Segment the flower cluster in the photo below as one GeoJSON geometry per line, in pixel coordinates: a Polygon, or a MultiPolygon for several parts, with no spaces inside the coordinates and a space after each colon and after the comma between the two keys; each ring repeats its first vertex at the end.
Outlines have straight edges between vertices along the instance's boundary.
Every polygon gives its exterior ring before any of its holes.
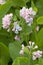
{"type": "Polygon", "coordinates": [[[20,33],[18,32],[22,30],[22,27],[19,26],[17,22],[14,22],[14,26],[12,30],[13,31],[17,34],[20,33]]]}
{"type": "Polygon", "coordinates": [[[11,23],[12,18],[13,14],[12,13],[5,15],[2,19],[2,26],[4,29],[8,29],[11,23]]]}
{"type": "Polygon", "coordinates": [[[36,14],[36,13],[32,8],[31,6],[29,9],[24,7],[20,10],[20,16],[24,18],[26,20],[26,24],[27,22],[30,27],[33,22],[33,19],[36,14]]]}
{"type": "MultiPolygon", "coordinates": [[[[38,50],[34,52],[32,52],[32,59],[34,60],[38,59],[42,57],[42,51],[38,50]]],[[[31,49],[34,50],[38,48],[37,44],[35,47],[34,44],[36,43],[29,41],[29,46],[26,46],[26,49],[27,47],[30,51],[31,49]]],[[[24,49],[25,47],[22,43],[22,48],[19,53],[22,55],[24,55],[24,49]]]]}
{"type": "MultiPolygon", "coordinates": [[[[2,19],[2,26],[5,30],[6,28],[9,33],[10,29],[10,25],[12,21],[13,14],[12,13],[5,15],[2,19]]],[[[22,29],[17,22],[14,22],[13,25],[12,31],[16,33],[16,34],[20,33],[18,32],[22,30],[22,29]]]]}
{"type": "Polygon", "coordinates": [[[36,46],[34,42],[29,41],[29,45],[26,47],[33,50],[38,48],[37,44],[36,46]]]}
{"type": "Polygon", "coordinates": [[[5,2],[5,0],[0,0],[0,4],[4,4],[5,2]]]}
{"type": "Polygon", "coordinates": [[[38,50],[38,51],[32,53],[33,56],[32,59],[35,60],[42,57],[42,51],[38,50]]]}

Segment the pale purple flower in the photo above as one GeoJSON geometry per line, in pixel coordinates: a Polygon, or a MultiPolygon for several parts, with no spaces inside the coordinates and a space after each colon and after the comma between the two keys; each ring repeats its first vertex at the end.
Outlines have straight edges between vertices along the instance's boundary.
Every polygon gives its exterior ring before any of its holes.
{"type": "Polygon", "coordinates": [[[5,4],[5,0],[0,0],[0,4],[3,5],[1,4],[5,4]]]}
{"type": "Polygon", "coordinates": [[[31,6],[29,9],[24,7],[20,10],[20,16],[24,18],[26,20],[26,24],[27,22],[30,27],[33,22],[33,19],[36,14],[36,13],[32,8],[31,6]]]}
{"type": "Polygon", "coordinates": [[[20,37],[16,35],[14,38],[16,40],[20,41],[20,37]]]}
{"type": "Polygon", "coordinates": [[[22,27],[19,26],[17,22],[14,22],[14,26],[12,30],[13,31],[17,34],[20,33],[18,32],[22,30],[22,27]]]}
{"type": "Polygon", "coordinates": [[[10,24],[11,24],[11,21],[13,14],[11,13],[6,15],[2,18],[2,26],[4,29],[8,29],[10,24]]]}
{"type": "Polygon", "coordinates": [[[35,60],[42,57],[42,51],[38,50],[38,51],[32,53],[32,59],[35,60]]]}
{"type": "Polygon", "coordinates": [[[35,14],[36,16],[36,13],[31,6],[29,9],[29,14],[34,16],[35,14]]]}

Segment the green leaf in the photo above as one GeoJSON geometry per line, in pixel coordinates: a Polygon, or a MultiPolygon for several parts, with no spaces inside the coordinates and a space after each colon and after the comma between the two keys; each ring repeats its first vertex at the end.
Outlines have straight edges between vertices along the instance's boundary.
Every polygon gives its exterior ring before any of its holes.
{"type": "Polygon", "coordinates": [[[0,42],[1,42],[8,46],[8,45],[12,40],[12,39],[10,35],[6,30],[2,29],[0,31],[0,42]],[[6,40],[6,41],[5,42],[5,40],[6,40]]]}
{"type": "Polygon", "coordinates": [[[37,0],[36,2],[35,0],[36,6],[38,9],[38,17],[41,16],[43,16],[43,0],[37,0]]]}
{"type": "Polygon", "coordinates": [[[2,43],[0,41],[0,65],[8,65],[9,59],[9,51],[7,47],[8,46],[6,46],[2,43]]]}
{"type": "Polygon", "coordinates": [[[43,28],[42,28],[37,35],[37,41],[38,39],[37,43],[39,47],[39,48],[43,50],[43,28]]]}
{"type": "Polygon", "coordinates": [[[27,54],[29,54],[29,49],[25,47],[24,48],[24,52],[27,54]]]}
{"type": "Polygon", "coordinates": [[[17,41],[13,42],[9,44],[9,49],[10,55],[13,60],[20,55],[19,53],[21,48],[20,44],[21,46],[21,43],[17,41]]]}
{"type": "Polygon", "coordinates": [[[31,33],[32,29],[29,25],[28,27],[28,25],[22,17],[20,23],[20,24],[22,28],[22,30],[21,34],[25,35],[29,35],[31,33]]]}
{"type": "Polygon", "coordinates": [[[36,7],[34,2],[32,0],[31,2],[31,7],[32,7],[35,12],[36,10],[36,14],[38,11],[37,7],[36,7]]]}
{"type": "Polygon", "coordinates": [[[39,59],[39,60],[38,64],[41,65],[43,65],[43,58],[39,59]]]}
{"type": "Polygon", "coordinates": [[[5,5],[0,5],[0,29],[2,25],[2,19],[4,15],[8,12],[12,5],[13,4],[9,1],[4,4],[5,5]]]}
{"type": "Polygon", "coordinates": [[[21,7],[26,6],[26,2],[23,0],[12,0],[14,6],[17,7],[21,7]]]}
{"type": "Polygon", "coordinates": [[[28,63],[28,58],[24,57],[19,57],[15,59],[12,65],[27,65],[28,63]]]}
{"type": "Polygon", "coordinates": [[[31,1],[29,0],[24,0],[26,3],[31,1]]]}
{"type": "Polygon", "coordinates": [[[21,60],[18,59],[14,60],[14,61],[12,65],[20,65],[20,61],[21,60]]]}
{"type": "Polygon", "coordinates": [[[41,17],[37,18],[37,24],[43,25],[43,16],[39,16],[41,17]]]}

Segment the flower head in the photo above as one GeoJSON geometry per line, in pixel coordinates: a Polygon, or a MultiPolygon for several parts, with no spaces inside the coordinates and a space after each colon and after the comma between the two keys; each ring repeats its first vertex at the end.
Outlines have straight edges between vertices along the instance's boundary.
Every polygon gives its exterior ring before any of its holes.
{"type": "Polygon", "coordinates": [[[14,26],[12,30],[13,31],[17,34],[20,33],[18,32],[22,30],[22,29],[18,24],[17,22],[14,22],[14,26]]]}
{"type": "Polygon", "coordinates": [[[10,24],[11,24],[11,21],[13,14],[11,13],[6,15],[2,18],[2,26],[4,29],[8,29],[10,24]]]}
{"type": "Polygon", "coordinates": [[[14,38],[16,40],[20,41],[20,37],[16,35],[14,38]]]}
{"type": "Polygon", "coordinates": [[[33,56],[32,57],[33,60],[35,60],[42,57],[42,51],[38,50],[38,51],[32,53],[33,56]]]}
{"type": "Polygon", "coordinates": [[[3,5],[1,4],[5,4],[5,0],[0,0],[0,4],[3,5]]]}
{"type": "Polygon", "coordinates": [[[38,48],[37,44],[36,46],[34,42],[30,41],[29,42],[29,46],[28,44],[27,48],[32,49],[33,49],[33,50],[38,48]]]}
{"type": "Polygon", "coordinates": [[[33,19],[36,14],[36,13],[32,8],[31,6],[29,9],[24,7],[20,10],[20,16],[24,18],[26,20],[26,24],[27,22],[30,27],[33,22],[33,19]]]}

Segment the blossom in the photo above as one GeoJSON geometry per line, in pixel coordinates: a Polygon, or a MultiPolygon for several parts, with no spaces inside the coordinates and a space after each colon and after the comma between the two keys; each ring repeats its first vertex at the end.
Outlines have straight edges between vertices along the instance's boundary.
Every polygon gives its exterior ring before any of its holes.
{"type": "Polygon", "coordinates": [[[20,50],[19,54],[22,55],[24,54],[24,51],[22,50],[20,50]]]}
{"type": "Polygon", "coordinates": [[[32,8],[31,6],[29,9],[24,7],[20,10],[20,16],[24,18],[26,20],[26,24],[27,22],[30,27],[33,22],[33,19],[36,14],[36,13],[32,8]]]}
{"type": "Polygon", "coordinates": [[[16,35],[14,38],[16,40],[20,41],[20,37],[16,35]]]}
{"type": "Polygon", "coordinates": [[[42,57],[42,51],[38,50],[38,51],[32,53],[32,59],[35,60],[42,57]]]}
{"type": "Polygon", "coordinates": [[[2,26],[4,29],[8,29],[10,24],[11,24],[11,21],[13,14],[11,13],[6,15],[2,18],[2,26]]]}
{"type": "Polygon", "coordinates": [[[5,0],[0,0],[0,4],[5,4],[5,0]]]}
{"type": "Polygon", "coordinates": [[[13,31],[17,34],[20,33],[18,32],[22,30],[22,27],[19,26],[17,22],[14,22],[14,26],[12,30],[13,31]]]}
{"type": "Polygon", "coordinates": [[[25,54],[24,53],[24,45],[22,43],[22,48],[19,53],[21,55],[25,54]]]}
{"type": "Polygon", "coordinates": [[[29,14],[34,16],[35,14],[36,16],[36,13],[31,6],[29,9],[29,14]]]}
{"type": "Polygon", "coordinates": [[[36,29],[37,33],[39,30],[39,26],[37,26],[36,29]]]}
{"type": "Polygon", "coordinates": [[[27,48],[32,49],[33,49],[33,50],[38,48],[37,44],[36,46],[34,42],[29,41],[29,46],[28,44],[27,48]]]}

